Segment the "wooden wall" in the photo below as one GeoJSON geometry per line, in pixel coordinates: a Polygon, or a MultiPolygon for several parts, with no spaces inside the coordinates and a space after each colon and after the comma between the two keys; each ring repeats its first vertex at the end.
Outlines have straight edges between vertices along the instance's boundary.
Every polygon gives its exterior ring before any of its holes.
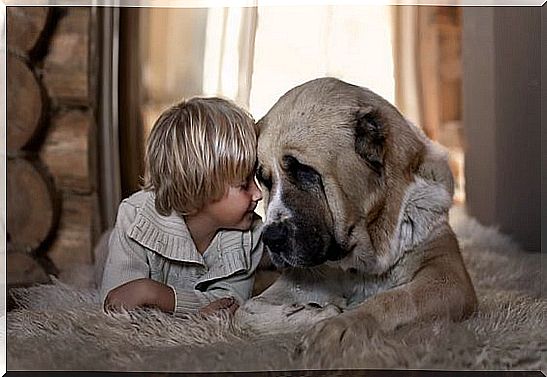
{"type": "Polygon", "coordinates": [[[463,16],[463,79],[463,115],[467,140],[465,173],[468,212],[483,224],[495,226],[513,238],[526,251],[542,251],[542,212],[545,206],[542,194],[542,120],[543,105],[541,89],[542,73],[545,63],[540,59],[546,48],[540,34],[545,24],[544,7],[481,7],[474,9],[464,9],[463,16]]]}
{"type": "Polygon", "coordinates": [[[7,286],[47,282],[49,274],[61,276],[83,265],[92,265],[92,246],[98,232],[97,225],[99,223],[97,205],[95,136],[97,128],[95,102],[94,76],[97,69],[91,50],[93,42],[91,9],[86,7],[63,8],[59,7],[7,7],[7,240],[7,286]]]}

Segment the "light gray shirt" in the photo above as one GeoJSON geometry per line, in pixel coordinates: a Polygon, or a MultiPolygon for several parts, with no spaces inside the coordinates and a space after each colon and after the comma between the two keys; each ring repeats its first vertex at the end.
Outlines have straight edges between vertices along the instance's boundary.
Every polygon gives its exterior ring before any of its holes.
{"type": "Polygon", "coordinates": [[[254,280],[254,274],[262,255],[263,250],[260,234],[262,223],[258,214],[249,231],[219,230],[203,255],[198,252],[183,218],[175,214],[163,216],[156,211],[154,203],[155,197],[154,192],[140,191],[120,203],[116,223],[109,240],[108,253],[100,290],[103,303],[109,291],[127,282],[141,278],[150,278],[172,287],[175,293],[175,314],[194,311],[222,297],[232,296],[241,304],[251,296],[254,280]]]}

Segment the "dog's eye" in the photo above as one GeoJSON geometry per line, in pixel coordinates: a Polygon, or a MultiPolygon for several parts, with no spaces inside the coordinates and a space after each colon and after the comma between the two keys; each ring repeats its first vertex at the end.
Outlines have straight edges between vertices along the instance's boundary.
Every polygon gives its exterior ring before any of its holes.
{"type": "Polygon", "coordinates": [[[297,185],[302,186],[306,186],[307,189],[310,185],[321,185],[321,180],[320,175],[315,169],[310,166],[300,163],[297,159],[289,155],[283,157],[284,166],[289,175],[297,185]]]}
{"type": "Polygon", "coordinates": [[[270,176],[266,174],[265,174],[264,170],[262,166],[259,166],[256,173],[256,178],[260,185],[266,188],[266,189],[271,190],[272,185],[272,181],[270,176]]]}

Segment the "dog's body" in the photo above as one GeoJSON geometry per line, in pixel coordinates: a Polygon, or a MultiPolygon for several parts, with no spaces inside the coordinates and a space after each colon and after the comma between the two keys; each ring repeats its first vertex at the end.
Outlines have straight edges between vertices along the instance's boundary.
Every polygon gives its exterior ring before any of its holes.
{"type": "Polygon", "coordinates": [[[264,189],[267,215],[263,233],[264,244],[274,264],[283,270],[282,276],[266,291],[243,306],[238,315],[248,319],[251,314],[256,324],[291,331],[302,326],[311,327],[303,340],[304,351],[320,354],[335,345],[348,346],[378,329],[389,331],[403,324],[434,318],[462,319],[476,308],[476,295],[461,258],[456,239],[448,223],[448,210],[452,201],[453,185],[445,154],[416,127],[408,123],[392,105],[371,91],[330,78],[310,81],[285,93],[260,122],[258,178],[264,189]]]}

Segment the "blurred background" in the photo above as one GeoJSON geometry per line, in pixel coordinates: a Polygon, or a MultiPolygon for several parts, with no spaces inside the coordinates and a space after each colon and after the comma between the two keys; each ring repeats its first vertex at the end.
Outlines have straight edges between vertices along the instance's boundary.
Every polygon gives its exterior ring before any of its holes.
{"type": "Polygon", "coordinates": [[[541,35],[546,20],[545,7],[363,6],[318,5],[296,6],[185,8],[7,7],[7,203],[8,284],[14,286],[49,281],[49,274],[69,279],[94,263],[93,249],[103,231],[113,225],[119,201],[139,189],[145,140],[159,112],[181,99],[197,95],[221,95],[248,109],[258,121],[281,95],[293,87],[316,77],[331,76],[369,88],[395,104],[409,120],[448,149],[456,186],[455,202],[484,224],[498,226],[529,251],[541,251],[541,221],[545,213],[541,203],[541,75],[545,58],[541,35]]]}

